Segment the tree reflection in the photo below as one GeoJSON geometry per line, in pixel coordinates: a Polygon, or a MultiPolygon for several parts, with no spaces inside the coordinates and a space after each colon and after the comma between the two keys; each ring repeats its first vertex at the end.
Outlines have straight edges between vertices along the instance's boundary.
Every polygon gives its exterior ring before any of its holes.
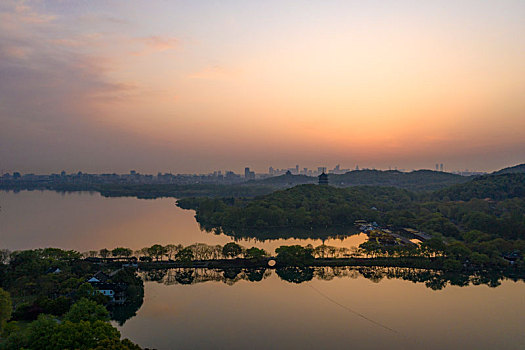
{"type": "MultiPolygon", "coordinates": [[[[262,281],[265,277],[266,279],[267,270],[263,268],[259,268],[261,269],[251,269],[247,271],[246,270],[246,275],[249,281],[252,282],[257,282],[262,281]]],[[[267,271],[270,273],[271,273],[269,270],[267,271]]]]}
{"type": "MultiPolygon", "coordinates": [[[[362,233],[353,226],[345,227],[334,227],[327,229],[318,228],[314,231],[308,229],[288,228],[277,228],[255,229],[229,228],[210,225],[204,225],[199,222],[199,226],[201,230],[218,235],[223,234],[232,237],[237,240],[248,240],[253,239],[256,241],[264,241],[280,239],[284,237],[288,239],[311,239],[315,240],[319,239],[323,240],[330,239],[344,239],[353,235],[362,233]]],[[[326,256],[334,255],[336,252],[331,252],[326,256]]]]}
{"type": "Polygon", "coordinates": [[[314,276],[314,269],[309,267],[283,267],[276,270],[277,275],[283,280],[293,283],[300,283],[312,280],[314,276]]]}
{"type": "Polygon", "coordinates": [[[192,269],[182,269],[181,271],[177,271],[169,277],[173,278],[176,283],[184,285],[189,285],[194,283],[195,279],[195,271],[192,269]]]}
{"type": "Polygon", "coordinates": [[[143,278],[147,281],[152,281],[161,283],[164,279],[165,276],[167,272],[167,270],[159,269],[153,269],[145,272],[143,278]]]}
{"type": "MultiPolygon", "coordinates": [[[[522,277],[511,276],[507,277],[495,272],[479,272],[472,275],[453,273],[435,270],[395,267],[354,267],[350,266],[324,267],[288,267],[275,268],[276,275],[283,281],[298,284],[316,279],[327,281],[343,278],[355,279],[362,277],[370,280],[375,283],[379,283],[384,279],[399,279],[419,283],[423,283],[426,287],[436,291],[441,290],[450,285],[463,287],[470,285],[486,285],[493,288],[501,285],[502,280],[509,279],[516,281],[524,281],[522,277]]],[[[199,268],[175,268],[171,269],[142,271],[140,275],[144,280],[171,285],[189,285],[213,281],[233,285],[239,281],[260,282],[271,276],[273,269],[261,268],[237,268],[221,269],[199,268]]],[[[129,319],[135,316],[143,302],[143,288],[142,293],[129,303],[111,307],[111,317],[121,326],[129,319]]]]}
{"type": "MultiPolygon", "coordinates": [[[[355,278],[362,277],[379,284],[383,279],[400,279],[417,283],[422,283],[428,288],[435,290],[440,290],[448,286],[486,285],[490,287],[498,287],[506,277],[496,273],[478,273],[471,275],[434,270],[394,267],[356,267],[346,266],[326,267],[281,267],[274,270],[281,280],[297,284],[315,279],[329,281],[339,278],[355,278]]],[[[143,271],[140,276],[146,281],[152,281],[169,285],[188,285],[212,281],[233,285],[239,281],[260,282],[272,275],[272,269],[262,268],[235,268],[221,269],[199,268],[174,268],[172,269],[143,271]]],[[[524,279],[513,277],[515,281],[524,279]]]]}
{"type": "Polygon", "coordinates": [[[197,268],[175,268],[171,269],[167,269],[160,273],[143,272],[142,275],[145,281],[154,281],[168,285],[180,284],[185,285],[208,282],[210,281],[219,282],[232,285],[242,280],[253,282],[261,281],[266,278],[271,274],[271,271],[265,268],[259,268],[255,269],[251,268],[241,269],[242,268],[219,269],[197,268]],[[159,279],[160,275],[163,278],[159,279]]]}
{"type": "Polygon", "coordinates": [[[136,316],[137,311],[139,310],[143,303],[143,296],[139,300],[128,303],[121,305],[115,305],[109,308],[111,319],[117,322],[119,326],[123,326],[127,320],[131,319],[132,317],[136,316]]]}

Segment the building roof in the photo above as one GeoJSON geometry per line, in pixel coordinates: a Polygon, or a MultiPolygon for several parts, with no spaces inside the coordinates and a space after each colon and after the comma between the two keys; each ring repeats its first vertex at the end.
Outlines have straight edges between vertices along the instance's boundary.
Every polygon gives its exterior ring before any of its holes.
{"type": "Polygon", "coordinates": [[[88,281],[90,283],[96,283],[101,282],[103,283],[108,281],[110,277],[101,271],[99,271],[91,277],[88,281]]]}
{"type": "Polygon", "coordinates": [[[112,290],[115,292],[122,292],[126,290],[126,285],[124,284],[110,283],[92,283],[93,287],[97,290],[112,290]]]}

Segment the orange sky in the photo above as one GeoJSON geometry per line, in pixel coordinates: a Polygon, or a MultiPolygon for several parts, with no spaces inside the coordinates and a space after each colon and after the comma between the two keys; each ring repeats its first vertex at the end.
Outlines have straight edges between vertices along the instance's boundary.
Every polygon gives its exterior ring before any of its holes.
{"type": "Polygon", "coordinates": [[[385,168],[433,168],[435,163],[444,163],[447,170],[466,169],[493,170],[525,161],[525,39],[525,6],[522,1],[421,3],[411,1],[327,2],[271,1],[255,5],[239,1],[193,2],[94,1],[87,3],[6,0],[0,6],[0,170],[32,172],[69,171],[140,171],[205,172],[217,169],[241,170],[245,165],[264,172],[270,165],[277,167],[334,165],[385,168]]]}

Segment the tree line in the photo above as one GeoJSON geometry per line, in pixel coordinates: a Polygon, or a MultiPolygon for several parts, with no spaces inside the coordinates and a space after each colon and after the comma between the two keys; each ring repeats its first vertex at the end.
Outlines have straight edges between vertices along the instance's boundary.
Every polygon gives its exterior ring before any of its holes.
{"type": "Polygon", "coordinates": [[[230,259],[240,257],[248,259],[265,257],[269,255],[264,249],[254,247],[246,248],[234,242],[231,242],[224,245],[209,245],[202,243],[196,243],[185,247],[180,244],[170,244],[164,245],[156,244],[136,250],[123,247],[118,247],[111,250],[104,248],[98,251],[94,250],[82,253],[82,257],[119,258],[127,258],[134,257],[141,261],[147,262],[156,261],[184,261],[222,259],[230,259]]]}

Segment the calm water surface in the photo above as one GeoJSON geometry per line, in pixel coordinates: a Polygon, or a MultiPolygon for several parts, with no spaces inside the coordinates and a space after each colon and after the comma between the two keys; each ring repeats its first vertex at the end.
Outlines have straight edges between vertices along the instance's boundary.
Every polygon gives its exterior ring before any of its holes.
{"type": "MultiPolygon", "coordinates": [[[[175,199],[169,198],[147,200],[128,197],[106,198],[97,193],[80,192],[64,193],[49,191],[23,191],[19,193],[0,191],[0,248],[6,248],[11,250],[47,247],[56,247],[66,249],[74,249],[82,252],[90,250],[110,249],[121,246],[137,249],[155,244],[176,244],[189,245],[195,243],[205,243],[210,245],[223,244],[233,241],[231,237],[224,235],[218,235],[201,231],[194,217],[194,211],[180,209],[175,204],[175,199]]],[[[282,239],[262,242],[253,240],[239,240],[240,245],[248,247],[255,246],[265,249],[272,253],[279,245],[302,244],[311,244],[315,246],[322,244],[322,240],[310,240],[282,239]]],[[[349,236],[341,239],[327,239],[324,244],[342,247],[355,247],[366,240],[365,234],[349,236]]]]}
{"type": "MultiPolygon", "coordinates": [[[[212,281],[187,285],[173,284],[168,273],[160,282],[146,282],[144,302],[136,316],[117,326],[123,335],[145,347],[164,349],[180,348],[251,349],[283,348],[290,349],[376,349],[380,348],[403,349],[525,349],[525,283],[507,280],[494,289],[485,285],[461,287],[449,286],[440,290],[433,290],[420,283],[388,278],[373,281],[358,274],[328,280],[316,279],[297,284],[284,281],[273,271],[268,270],[263,280],[258,282],[243,280],[227,283],[212,281]]],[[[194,212],[177,209],[174,199],[141,200],[133,198],[104,198],[98,194],[80,193],[33,192],[0,192],[0,248],[25,249],[50,246],[83,251],[124,246],[136,249],[154,244],[178,243],[187,245],[199,242],[210,244],[224,244],[231,241],[230,237],[202,232],[195,221],[194,212]]],[[[245,246],[255,245],[271,251],[280,244],[321,244],[320,240],[280,240],[271,242],[240,241],[245,246]]],[[[325,244],[350,247],[365,241],[363,236],[352,236],[342,240],[328,240],[325,244]]]]}
{"type": "Polygon", "coordinates": [[[189,285],[167,285],[155,282],[145,282],[145,300],[137,315],[118,327],[123,335],[142,345],[160,349],[350,349],[523,349],[525,344],[525,286],[523,282],[505,281],[495,289],[485,285],[464,287],[450,286],[438,291],[427,288],[424,284],[395,279],[384,279],[376,283],[359,276],[338,278],[328,281],[316,279],[298,284],[283,281],[275,273],[260,282],[240,281],[232,285],[219,282],[208,282],[189,285]]]}

